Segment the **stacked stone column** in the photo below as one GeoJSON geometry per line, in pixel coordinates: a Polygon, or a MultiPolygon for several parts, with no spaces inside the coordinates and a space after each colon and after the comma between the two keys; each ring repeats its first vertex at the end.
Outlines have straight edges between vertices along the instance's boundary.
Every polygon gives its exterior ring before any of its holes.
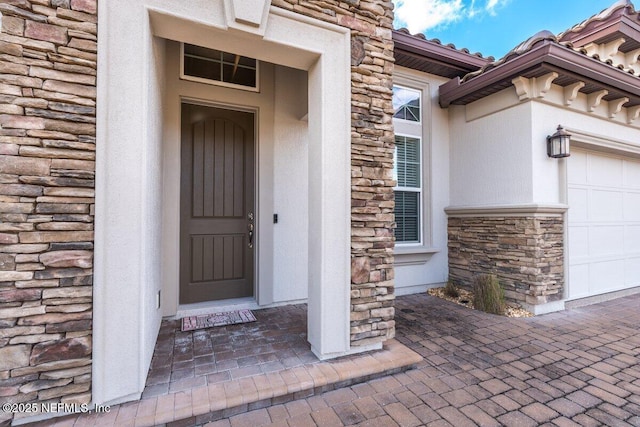
{"type": "Polygon", "coordinates": [[[352,115],[351,164],[352,187],[351,232],[352,277],[351,282],[351,345],[358,346],[374,344],[393,337],[395,333],[394,310],[394,276],[393,272],[394,182],[392,177],[394,144],[392,95],[393,49],[392,35],[393,7],[391,0],[355,0],[335,1],[273,0],[272,4],[301,14],[349,28],[351,32],[351,68],[352,84],[351,109],[352,115]]]}
{"type": "MultiPolygon", "coordinates": [[[[0,5],[2,24],[0,35],[0,402],[53,402],[83,403],[91,401],[93,210],[94,197],[97,34],[96,0],[4,0],[0,5]]],[[[1,413],[0,420],[12,415],[1,413]]]]}

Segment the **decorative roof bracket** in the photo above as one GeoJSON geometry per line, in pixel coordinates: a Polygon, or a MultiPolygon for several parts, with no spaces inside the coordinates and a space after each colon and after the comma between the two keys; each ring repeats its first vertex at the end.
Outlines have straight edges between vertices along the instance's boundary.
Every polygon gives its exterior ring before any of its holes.
{"type": "Polygon", "coordinates": [[[515,78],[511,81],[514,85],[516,90],[516,94],[518,95],[520,101],[523,101],[527,99],[531,99],[532,95],[530,80],[524,77],[519,77],[515,78]]]}
{"type": "Polygon", "coordinates": [[[640,117],[640,106],[635,106],[631,107],[627,107],[627,124],[631,124],[635,121],[640,117]]]}
{"type": "Polygon", "coordinates": [[[618,54],[620,46],[627,41],[623,38],[619,38],[608,43],[602,45],[602,52],[601,58],[603,59],[612,58],[618,54]]]}
{"type": "Polygon", "coordinates": [[[630,99],[628,97],[625,97],[621,98],[609,101],[609,118],[614,118],[622,109],[623,105],[627,103],[630,99]]]}
{"type": "Polygon", "coordinates": [[[629,68],[637,64],[640,56],[640,49],[636,49],[632,51],[625,54],[626,66],[629,68]]]}
{"type": "Polygon", "coordinates": [[[573,101],[577,98],[579,91],[586,85],[585,82],[580,81],[564,87],[564,105],[567,106],[571,105],[573,101]]]}
{"type": "Polygon", "coordinates": [[[551,88],[552,82],[560,75],[556,72],[552,72],[540,77],[534,78],[533,79],[535,91],[535,96],[538,98],[543,98],[546,94],[551,88]]]}
{"type": "Polygon", "coordinates": [[[589,112],[594,112],[599,105],[600,105],[603,98],[605,96],[609,93],[608,90],[601,90],[592,93],[588,95],[587,100],[587,107],[589,112]]]}

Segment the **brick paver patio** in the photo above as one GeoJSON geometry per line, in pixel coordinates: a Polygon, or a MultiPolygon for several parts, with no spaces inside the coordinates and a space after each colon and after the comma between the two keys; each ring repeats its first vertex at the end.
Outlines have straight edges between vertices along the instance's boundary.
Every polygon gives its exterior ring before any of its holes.
{"type": "MultiPolygon", "coordinates": [[[[248,412],[238,413],[206,425],[210,427],[275,426],[334,426],[351,425],[374,426],[541,426],[640,426],[640,294],[585,307],[527,319],[512,319],[476,312],[425,294],[398,297],[396,305],[397,340],[424,357],[416,369],[299,399],[292,395],[248,412]]],[[[120,413],[96,420],[96,424],[119,425],[120,413]]],[[[192,419],[166,424],[172,426],[193,425],[192,419]]],[[[148,409],[139,404],[137,419],[148,409]]],[[[59,425],[71,425],[62,419],[59,425]]],[[[120,414],[128,405],[121,405],[120,414]]]]}
{"type": "Polygon", "coordinates": [[[207,425],[211,427],[234,426],[334,426],[351,425],[374,426],[540,426],[640,426],[640,294],[594,305],[528,319],[512,319],[480,313],[425,295],[412,295],[397,298],[397,339],[423,356],[424,360],[417,369],[318,395],[237,415],[207,425]]]}

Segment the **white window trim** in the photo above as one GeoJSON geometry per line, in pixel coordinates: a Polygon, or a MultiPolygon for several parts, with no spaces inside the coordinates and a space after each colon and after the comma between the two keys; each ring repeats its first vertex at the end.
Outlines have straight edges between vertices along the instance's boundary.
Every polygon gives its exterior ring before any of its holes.
{"type": "Polygon", "coordinates": [[[203,78],[185,74],[184,65],[184,59],[185,55],[184,48],[184,43],[180,43],[180,79],[189,81],[235,89],[253,92],[260,92],[260,61],[256,59],[256,86],[254,87],[236,84],[222,81],[203,78]]]}
{"type": "MultiPolygon", "coordinates": [[[[431,153],[432,127],[430,87],[429,82],[407,75],[402,75],[395,72],[393,84],[400,87],[421,92],[420,113],[420,122],[416,122],[397,118],[393,119],[395,135],[420,139],[421,143],[421,197],[420,234],[420,241],[407,243],[397,242],[394,249],[394,254],[403,257],[410,256],[413,260],[417,256],[424,261],[439,250],[432,247],[432,199],[431,153]]],[[[402,187],[395,187],[393,191],[402,191],[402,187]]],[[[402,264],[402,259],[397,260],[402,264]]]]}

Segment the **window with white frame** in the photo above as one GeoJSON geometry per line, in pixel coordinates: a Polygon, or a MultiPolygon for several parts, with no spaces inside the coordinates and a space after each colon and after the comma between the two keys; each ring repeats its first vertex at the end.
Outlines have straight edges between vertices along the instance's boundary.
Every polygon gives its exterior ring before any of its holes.
{"type": "Polygon", "coordinates": [[[421,90],[395,85],[393,89],[394,122],[396,130],[394,160],[394,178],[397,182],[395,189],[395,212],[396,224],[395,235],[397,244],[423,244],[422,237],[423,200],[422,159],[422,107],[421,90]]]}

